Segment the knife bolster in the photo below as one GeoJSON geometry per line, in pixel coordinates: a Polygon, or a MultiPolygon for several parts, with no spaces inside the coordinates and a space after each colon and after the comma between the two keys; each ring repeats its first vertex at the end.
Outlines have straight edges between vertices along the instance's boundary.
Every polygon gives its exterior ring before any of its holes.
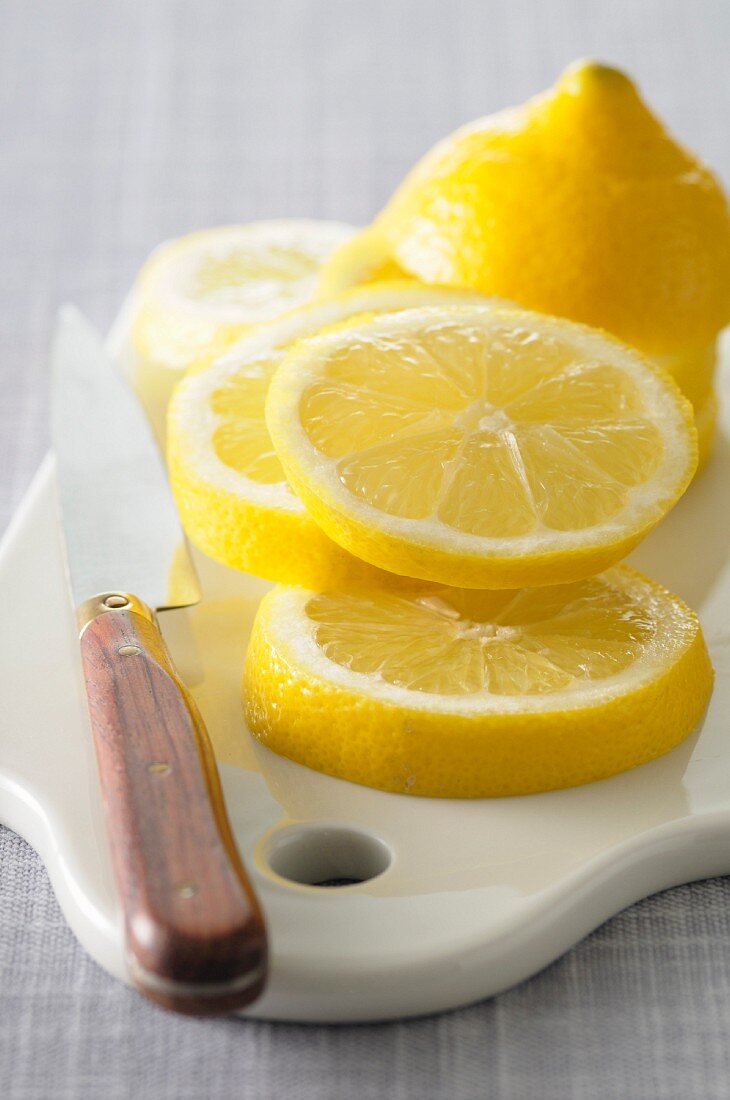
{"type": "Polygon", "coordinates": [[[80,638],[88,626],[102,615],[119,611],[132,612],[142,616],[150,622],[155,622],[155,614],[153,610],[132,594],[121,591],[112,591],[99,594],[80,604],[77,610],[77,621],[80,638]]]}

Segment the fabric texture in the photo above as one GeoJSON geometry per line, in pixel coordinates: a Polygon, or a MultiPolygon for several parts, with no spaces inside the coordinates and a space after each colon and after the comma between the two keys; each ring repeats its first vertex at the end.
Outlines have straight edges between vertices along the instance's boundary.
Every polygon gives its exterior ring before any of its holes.
{"type": "MultiPolygon", "coordinates": [[[[628,67],[672,129],[728,178],[730,173],[728,53],[730,8],[725,0],[509,0],[35,0],[2,0],[0,14],[0,522],[4,527],[47,447],[47,344],[56,309],[72,299],[101,327],[108,326],[146,253],[161,240],[201,226],[276,216],[328,217],[362,224],[377,210],[409,165],[439,137],[468,119],[517,102],[545,87],[573,58],[592,54],[628,67]]],[[[221,1100],[475,1100],[486,1096],[498,1100],[708,1100],[730,1096],[730,879],[682,887],[636,905],[604,926],[549,969],[510,993],[458,1012],[421,1021],[343,1028],[178,1019],[152,1007],[101,971],[82,951],[65,925],[38,859],[22,840],[0,829],[0,1094],[4,1100],[221,1100]]]]}

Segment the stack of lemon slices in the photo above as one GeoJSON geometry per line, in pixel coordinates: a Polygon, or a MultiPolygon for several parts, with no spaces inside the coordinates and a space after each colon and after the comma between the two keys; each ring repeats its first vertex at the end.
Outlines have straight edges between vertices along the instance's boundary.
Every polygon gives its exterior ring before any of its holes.
{"type": "MultiPolygon", "coordinates": [[[[664,364],[599,329],[485,294],[485,284],[463,276],[438,286],[399,262],[416,251],[367,255],[380,227],[346,244],[297,290],[297,309],[263,309],[239,331],[225,329],[173,358],[190,360],[169,406],[167,447],[171,480],[186,530],[197,547],[224,564],[279,582],[260,605],[246,659],[243,700],[250,729],[268,747],[314,769],[382,790],[439,797],[480,797],[523,794],[601,779],[666,753],[696,726],[709,696],[713,674],[697,617],[679,599],[620,562],[682,496],[698,466],[697,428],[692,405],[664,364]],[[357,259],[357,286],[334,294],[333,273],[342,281],[344,254],[357,259]],[[315,280],[333,290],[311,301],[315,280]]],[[[136,344],[143,359],[164,325],[139,306],[136,344]]],[[[250,303],[262,290],[250,286],[237,297],[250,303]]],[[[252,278],[240,260],[242,284],[252,278]]]]}

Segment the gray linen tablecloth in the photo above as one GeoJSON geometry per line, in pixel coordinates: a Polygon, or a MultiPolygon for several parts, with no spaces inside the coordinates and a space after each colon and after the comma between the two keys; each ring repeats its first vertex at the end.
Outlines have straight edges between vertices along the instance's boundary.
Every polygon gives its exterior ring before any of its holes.
{"type": "MultiPolygon", "coordinates": [[[[47,446],[47,343],[56,308],[69,298],[107,327],[140,262],[157,241],[200,226],[264,217],[300,215],[365,222],[419,153],[457,124],[538,92],[574,57],[591,54],[627,65],[673,129],[729,178],[730,8],[726,0],[560,0],[269,0],[0,0],[0,523],[6,524],[47,446]]],[[[341,1029],[178,1019],[150,1007],[91,963],[64,924],[39,860],[20,839],[0,829],[0,1095],[5,1100],[199,1100],[234,1097],[255,1100],[405,1100],[670,1098],[685,1099],[730,1097],[730,882],[721,879],[674,890],[626,910],[541,975],[503,996],[457,1013],[418,1022],[341,1029]]]]}

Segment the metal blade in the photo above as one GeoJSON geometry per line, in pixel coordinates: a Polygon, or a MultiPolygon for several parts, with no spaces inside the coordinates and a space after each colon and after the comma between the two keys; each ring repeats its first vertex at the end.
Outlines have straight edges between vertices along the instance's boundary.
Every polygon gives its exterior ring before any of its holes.
{"type": "Polygon", "coordinates": [[[100,593],[117,590],[129,592],[157,609],[187,606],[200,600],[200,590],[156,443],[141,406],[120,375],[94,329],[74,307],[65,307],[60,314],[52,354],[52,438],[56,456],[62,513],[73,596],[76,604],[100,593]]]}

